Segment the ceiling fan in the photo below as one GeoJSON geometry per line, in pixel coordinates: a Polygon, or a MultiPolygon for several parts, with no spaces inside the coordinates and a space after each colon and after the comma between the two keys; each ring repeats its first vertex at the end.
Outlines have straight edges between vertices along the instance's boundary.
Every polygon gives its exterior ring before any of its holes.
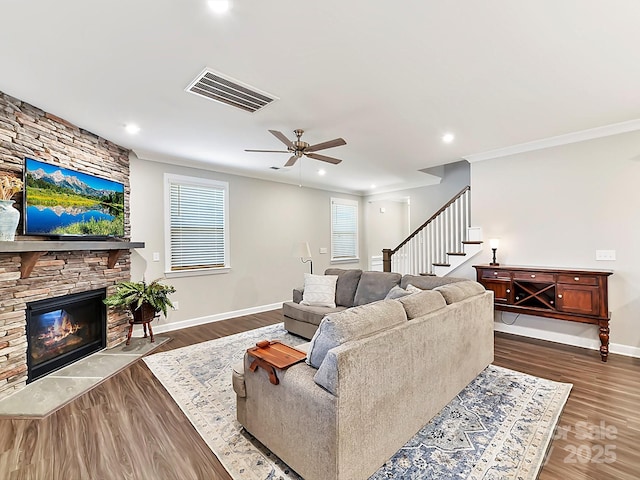
{"type": "Polygon", "coordinates": [[[284,166],[287,167],[293,166],[303,155],[313,159],[322,161],[333,164],[339,164],[342,160],[312,152],[314,152],[338,146],[346,145],[346,141],[340,138],[312,145],[301,140],[301,136],[305,131],[301,129],[297,129],[293,131],[297,138],[293,143],[281,132],[273,130],[268,131],[287,146],[287,150],[266,150],[244,149],[248,152],[286,153],[293,154],[284,166]]]}

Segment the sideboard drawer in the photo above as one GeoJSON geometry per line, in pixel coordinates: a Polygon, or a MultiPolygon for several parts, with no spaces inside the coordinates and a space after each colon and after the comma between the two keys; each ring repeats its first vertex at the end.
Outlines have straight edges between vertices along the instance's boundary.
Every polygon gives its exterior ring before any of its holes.
{"type": "Polygon", "coordinates": [[[558,283],[568,284],[589,285],[593,286],[598,285],[598,277],[594,276],[576,274],[576,275],[559,274],[557,279],[558,283]]]}
{"type": "Polygon", "coordinates": [[[555,275],[552,273],[529,272],[523,271],[514,272],[514,280],[524,281],[541,282],[546,282],[551,283],[555,282],[555,275]]]}
{"type": "Polygon", "coordinates": [[[486,269],[482,271],[482,279],[502,279],[509,280],[511,279],[511,275],[509,271],[507,271],[496,269],[486,269]]]}

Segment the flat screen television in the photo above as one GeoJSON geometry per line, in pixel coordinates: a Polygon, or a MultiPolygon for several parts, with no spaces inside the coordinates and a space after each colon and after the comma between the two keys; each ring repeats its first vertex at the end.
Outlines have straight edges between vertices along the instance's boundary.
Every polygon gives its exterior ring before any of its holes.
{"type": "Polygon", "coordinates": [[[40,235],[63,238],[86,239],[105,239],[124,236],[124,184],[32,159],[26,157],[24,172],[24,235],[40,235]]]}

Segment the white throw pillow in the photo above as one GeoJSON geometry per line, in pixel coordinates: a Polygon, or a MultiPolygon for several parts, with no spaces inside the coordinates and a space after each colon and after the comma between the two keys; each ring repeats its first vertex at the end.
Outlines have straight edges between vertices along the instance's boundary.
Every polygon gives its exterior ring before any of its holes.
{"type": "Polygon", "coordinates": [[[408,284],[406,288],[406,291],[410,293],[410,294],[419,293],[423,291],[423,290],[411,284],[408,284]]]}
{"type": "Polygon", "coordinates": [[[339,275],[314,275],[305,273],[304,289],[303,294],[303,299],[300,303],[303,305],[321,307],[325,307],[336,308],[335,300],[336,286],[339,275]]]}

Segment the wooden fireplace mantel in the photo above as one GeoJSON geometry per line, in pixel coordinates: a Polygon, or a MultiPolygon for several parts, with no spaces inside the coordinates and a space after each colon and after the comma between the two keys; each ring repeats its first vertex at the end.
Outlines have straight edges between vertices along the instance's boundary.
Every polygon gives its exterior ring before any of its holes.
{"type": "Polygon", "coordinates": [[[49,252],[66,251],[108,251],[108,268],[113,268],[122,254],[124,252],[130,249],[146,247],[144,242],[119,241],[109,241],[93,240],[89,241],[81,240],[18,240],[9,242],[0,242],[0,253],[19,253],[21,257],[21,278],[28,278],[39,258],[49,252]]]}

